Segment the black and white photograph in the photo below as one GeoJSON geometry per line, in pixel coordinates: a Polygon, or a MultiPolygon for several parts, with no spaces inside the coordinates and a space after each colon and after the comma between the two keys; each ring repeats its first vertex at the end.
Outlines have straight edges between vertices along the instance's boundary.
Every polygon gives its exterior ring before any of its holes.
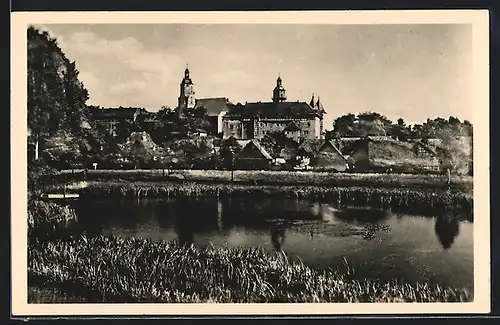
{"type": "Polygon", "coordinates": [[[489,293],[488,12],[472,11],[413,12],[211,13],[129,13],[129,17],[115,13],[13,13],[13,43],[18,45],[13,76],[12,142],[13,196],[18,195],[12,210],[13,256],[13,296],[20,300],[18,310],[37,314],[52,313],[159,313],[166,306],[161,313],[231,313],[229,306],[249,314],[261,307],[264,313],[376,313],[377,309],[430,312],[489,312],[489,293]]]}

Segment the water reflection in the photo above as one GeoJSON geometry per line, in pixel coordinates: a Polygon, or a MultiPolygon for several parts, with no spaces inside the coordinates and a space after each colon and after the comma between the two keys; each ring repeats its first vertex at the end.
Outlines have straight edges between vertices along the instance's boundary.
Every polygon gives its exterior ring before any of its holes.
{"type": "Polygon", "coordinates": [[[392,215],[391,210],[383,210],[371,208],[344,207],[343,207],[335,212],[335,218],[344,222],[347,223],[356,225],[373,224],[389,219],[392,215]]]}
{"type": "Polygon", "coordinates": [[[473,266],[472,261],[472,219],[445,214],[428,217],[378,209],[346,207],[326,202],[313,202],[292,199],[223,197],[219,198],[181,198],[157,200],[124,200],[80,201],[76,202],[79,224],[83,230],[91,234],[111,234],[119,236],[139,236],[152,239],[175,240],[184,245],[194,244],[201,246],[213,244],[227,245],[231,247],[252,246],[271,251],[281,251],[285,249],[289,254],[297,256],[308,264],[328,267],[336,265],[342,255],[358,267],[358,276],[406,277],[415,281],[425,280],[430,273],[435,273],[443,282],[454,281],[460,285],[472,283],[473,266]],[[374,233],[384,240],[368,242],[366,236],[374,233]],[[408,259],[412,259],[423,268],[408,267],[408,259]],[[384,234],[379,226],[390,226],[391,231],[384,234]],[[421,272],[424,267],[429,270],[425,275],[421,272]],[[416,251],[425,253],[416,255],[416,251]],[[453,246],[453,253],[448,252],[453,246]]]}
{"type": "Polygon", "coordinates": [[[177,237],[178,242],[182,245],[189,245],[193,244],[194,240],[194,232],[192,222],[187,218],[176,218],[175,222],[174,223],[174,229],[177,234],[178,238],[177,237]]]}
{"type": "Polygon", "coordinates": [[[459,233],[460,229],[459,217],[454,215],[450,213],[446,213],[440,215],[436,217],[435,222],[435,231],[438,238],[444,250],[450,249],[453,244],[455,240],[459,233]]]}
{"type": "Polygon", "coordinates": [[[280,227],[275,226],[271,226],[271,238],[273,246],[276,251],[281,251],[285,240],[286,235],[285,234],[285,229],[280,227]]]}

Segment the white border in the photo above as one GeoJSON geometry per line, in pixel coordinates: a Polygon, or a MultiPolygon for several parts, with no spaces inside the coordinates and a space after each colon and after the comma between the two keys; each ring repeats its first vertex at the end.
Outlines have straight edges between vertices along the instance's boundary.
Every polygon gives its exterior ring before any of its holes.
{"type": "Polygon", "coordinates": [[[489,18],[488,10],[451,10],[421,11],[317,11],[273,12],[16,12],[11,14],[11,55],[12,59],[11,76],[12,87],[11,132],[12,177],[11,181],[12,201],[11,229],[12,243],[12,315],[17,316],[84,315],[190,315],[231,314],[235,315],[264,314],[284,315],[289,314],[401,314],[422,313],[426,314],[445,313],[486,313],[490,311],[490,264],[489,195],[489,18]],[[249,24],[253,23],[296,24],[472,24],[473,30],[474,80],[473,84],[474,112],[474,195],[480,199],[475,199],[474,213],[476,217],[474,221],[474,301],[470,303],[448,303],[420,304],[416,303],[300,304],[27,304],[27,240],[26,177],[27,95],[27,28],[29,24],[53,24],[57,23],[106,24],[117,23],[128,24],[195,23],[225,24],[230,23],[249,24]]]}

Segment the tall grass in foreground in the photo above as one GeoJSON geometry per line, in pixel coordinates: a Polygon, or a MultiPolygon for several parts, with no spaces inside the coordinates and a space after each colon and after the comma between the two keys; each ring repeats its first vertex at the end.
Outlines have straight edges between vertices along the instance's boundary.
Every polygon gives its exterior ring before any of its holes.
{"type": "Polygon", "coordinates": [[[68,206],[58,204],[53,202],[37,201],[28,201],[28,238],[31,240],[36,238],[41,239],[50,239],[56,236],[62,236],[68,231],[70,226],[74,224],[77,220],[77,216],[75,210],[68,206]]]}
{"type": "Polygon", "coordinates": [[[417,211],[427,210],[434,211],[458,211],[472,215],[473,205],[473,195],[461,191],[445,190],[431,190],[403,188],[333,187],[307,186],[263,186],[185,183],[181,184],[173,183],[157,183],[145,182],[141,183],[119,182],[98,182],[92,183],[81,192],[83,196],[104,198],[119,197],[131,197],[138,198],[142,197],[163,198],[185,196],[193,197],[204,196],[208,197],[229,196],[279,196],[291,198],[327,201],[331,203],[360,206],[369,206],[378,208],[397,207],[402,207],[417,211]]]}
{"type": "Polygon", "coordinates": [[[155,242],[144,239],[128,239],[100,236],[91,238],[83,237],[69,241],[43,242],[29,248],[28,274],[30,287],[57,289],[66,294],[84,298],[89,302],[237,302],[247,303],[268,302],[451,302],[468,301],[472,299],[465,289],[446,288],[424,284],[413,285],[397,283],[379,283],[371,280],[357,281],[350,278],[350,269],[343,271],[313,269],[283,253],[269,254],[260,249],[248,248],[204,248],[181,246],[174,242],[155,242]]]}

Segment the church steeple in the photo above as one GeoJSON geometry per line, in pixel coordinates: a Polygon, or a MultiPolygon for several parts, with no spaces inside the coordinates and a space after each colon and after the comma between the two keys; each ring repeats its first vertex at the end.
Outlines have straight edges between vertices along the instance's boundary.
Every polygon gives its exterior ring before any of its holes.
{"type": "Polygon", "coordinates": [[[280,76],[281,75],[279,75],[276,82],[276,86],[273,91],[273,99],[272,97],[273,102],[282,102],[286,100],[287,99],[286,94],[286,92],[283,86],[282,85],[282,80],[280,76]]]}
{"type": "Polygon", "coordinates": [[[179,113],[182,114],[184,109],[189,108],[194,108],[196,103],[195,96],[194,85],[191,79],[190,71],[187,65],[184,71],[184,77],[180,84],[180,95],[178,99],[178,103],[179,113]]]}

